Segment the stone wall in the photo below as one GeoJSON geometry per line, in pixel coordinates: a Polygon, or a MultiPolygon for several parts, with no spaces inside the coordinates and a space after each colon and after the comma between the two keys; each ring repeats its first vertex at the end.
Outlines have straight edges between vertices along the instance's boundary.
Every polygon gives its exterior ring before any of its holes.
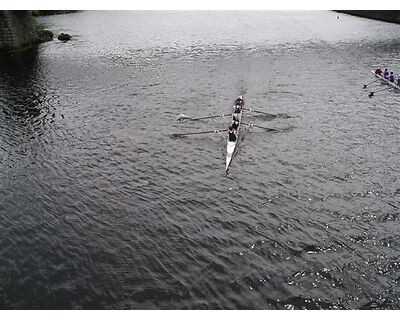
{"type": "Polygon", "coordinates": [[[0,10],[0,51],[9,51],[18,50],[24,48],[29,47],[37,41],[36,23],[32,15],[31,11],[24,11],[22,10],[14,11],[0,10]]]}

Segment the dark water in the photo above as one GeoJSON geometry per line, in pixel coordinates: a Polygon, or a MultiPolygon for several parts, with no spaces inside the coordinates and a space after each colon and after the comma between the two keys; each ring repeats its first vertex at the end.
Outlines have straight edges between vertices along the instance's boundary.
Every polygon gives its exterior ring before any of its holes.
{"type": "Polygon", "coordinates": [[[92,12],[44,17],[40,21],[56,33],[71,32],[73,41],[45,43],[32,53],[2,59],[0,73],[0,307],[4,309],[102,308],[121,309],[208,309],[396,309],[400,307],[400,252],[399,110],[400,94],[392,89],[368,98],[368,91],[383,88],[379,83],[364,91],[361,86],[373,80],[369,70],[379,64],[399,72],[400,41],[398,25],[318,11],[298,12],[92,12]],[[229,175],[224,175],[226,136],[220,134],[171,139],[169,133],[226,128],[227,119],[182,123],[175,121],[180,113],[199,116],[229,112],[235,95],[243,93],[248,106],[273,114],[287,113],[291,118],[245,115],[248,121],[273,128],[290,128],[283,133],[269,133],[257,128],[246,129],[229,175]]]}

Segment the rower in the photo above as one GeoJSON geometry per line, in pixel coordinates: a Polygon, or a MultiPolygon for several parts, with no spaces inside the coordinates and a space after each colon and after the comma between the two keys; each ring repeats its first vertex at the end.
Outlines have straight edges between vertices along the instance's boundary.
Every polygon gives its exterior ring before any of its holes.
{"type": "Polygon", "coordinates": [[[237,130],[239,126],[239,122],[236,118],[232,123],[231,126],[234,131],[238,131],[237,130]]]}
{"type": "Polygon", "coordinates": [[[400,74],[397,78],[397,85],[400,86],[400,74]]]}
{"type": "Polygon", "coordinates": [[[387,68],[386,68],[383,75],[385,77],[383,78],[388,78],[389,76],[389,72],[387,68]]]}
{"type": "Polygon", "coordinates": [[[239,105],[235,105],[234,108],[234,114],[240,114],[241,110],[241,106],[239,105]]]}
{"type": "Polygon", "coordinates": [[[228,135],[228,140],[231,142],[235,142],[237,138],[236,137],[235,133],[232,127],[233,126],[230,126],[228,131],[229,137],[228,135]]]}
{"type": "Polygon", "coordinates": [[[375,74],[380,75],[382,75],[382,69],[379,67],[375,70],[375,74]]]}
{"type": "Polygon", "coordinates": [[[394,82],[395,77],[394,76],[393,72],[391,72],[389,77],[389,81],[392,82],[394,82]]]}
{"type": "Polygon", "coordinates": [[[242,96],[238,96],[236,99],[234,104],[235,106],[238,105],[242,107],[244,103],[243,98],[242,96]]]}

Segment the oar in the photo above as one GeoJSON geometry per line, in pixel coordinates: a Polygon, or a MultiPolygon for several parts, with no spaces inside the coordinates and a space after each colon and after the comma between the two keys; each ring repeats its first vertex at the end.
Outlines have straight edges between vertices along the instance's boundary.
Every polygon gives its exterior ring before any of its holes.
{"type": "Polygon", "coordinates": [[[369,85],[375,82],[381,80],[379,79],[380,78],[376,79],[373,81],[367,84],[363,85],[363,89],[364,89],[369,85]]]}
{"type": "Polygon", "coordinates": [[[258,113],[267,115],[272,117],[276,117],[276,115],[260,111],[254,110],[255,109],[250,109],[243,107],[243,109],[248,111],[258,113]]]}
{"type": "Polygon", "coordinates": [[[178,119],[179,121],[188,120],[192,121],[208,119],[215,118],[220,118],[228,116],[232,116],[232,114],[228,114],[216,115],[203,117],[193,118],[189,116],[182,114],[181,114],[178,119]]]}
{"type": "Polygon", "coordinates": [[[369,97],[375,96],[374,95],[374,94],[379,92],[387,90],[393,88],[389,86],[389,87],[373,92],[370,92],[369,97]]]}
{"type": "Polygon", "coordinates": [[[246,126],[261,128],[268,131],[278,132],[282,131],[281,130],[270,128],[265,127],[253,124],[252,123],[248,124],[249,123],[244,123],[242,122],[243,125],[248,125],[246,126]]]}
{"type": "Polygon", "coordinates": [[[171,138],[179,138],[184,136],[200,134],[218,133],[221,132],[228,131],[228,129],[220,129],[218,130],[212,130],[206,131],[194,132],[184,133],[180,133],[170,134],[171,138]]]}

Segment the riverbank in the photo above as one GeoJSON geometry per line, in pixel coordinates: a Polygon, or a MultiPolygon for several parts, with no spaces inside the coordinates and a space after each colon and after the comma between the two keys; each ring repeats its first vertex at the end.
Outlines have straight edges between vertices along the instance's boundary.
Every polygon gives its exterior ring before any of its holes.
{"type": "Polygon", "coordinates": [[[400,11],[398,10],[335,10],[335,11],[340,13],[344,13],[360,17],[383,21],[387,22],[400,24],[400,11]]]}
{"type": "Polygon", "coordinates": [[[32,10],[32,15],[35,16],[44,16],[53,15],[64,14],[75,13],[79,11],[80,10],[32,10]]]}

